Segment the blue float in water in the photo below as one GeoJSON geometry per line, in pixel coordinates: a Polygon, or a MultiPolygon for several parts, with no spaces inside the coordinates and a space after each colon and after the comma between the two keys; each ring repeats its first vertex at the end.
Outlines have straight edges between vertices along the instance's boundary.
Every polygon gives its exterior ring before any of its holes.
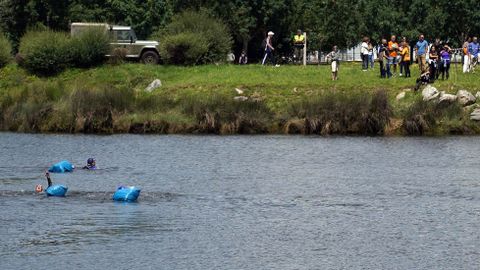
{"type": "Polygon", "coordinates": [[[130,202],[134,202],[138,199],[141,190],[135,187],[130,187],[120,186],[117,190],[113,195],[112,199],[115,201],[130,202]]]}
{"type": "Polygon", "coordinates": [[[45,190],[47,196],[64,197],[68,189],[68,188],[62,185],[53,185],[49,187],[45,190]]]}
{"type": "Polygon", "coordinates": [[[55,164],[51,167],[50,167],[48,171],[52,173],[58,173],[73,172],[74,168],[74,165],[73,165],[68,161],[65,160],[55,164]]]}

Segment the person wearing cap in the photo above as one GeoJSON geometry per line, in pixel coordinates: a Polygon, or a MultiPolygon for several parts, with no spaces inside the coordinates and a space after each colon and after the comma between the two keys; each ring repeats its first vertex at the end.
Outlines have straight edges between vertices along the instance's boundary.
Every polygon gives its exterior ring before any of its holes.
{"type": "Polygon", "coordinates": [[[274,34],[272,31],[269,31],[267,37],[265,41],[265,47],[264,49],[265,53],[264,57],[262,61],[262,65],[265,65],[267,61],[268,58],[273,66],[274,64],[275,66],[275,59],[273,55],[274,48],[272,44],[273,44],[272,41],[274,34]]]}
{"type": "Polygon", "coordinates": [[[305,43],[305,37],[300,29],[299,29],[293,39],[294,51],[294,61],[299,61],[303,60],[303,51],[305,43]]]}
{"type": "Polygon", "coordinates": [[[88,158],[87,163],[88,164],[81,169],[91,170],[95,170],[97,169],[96,164],[96,162],[94,158],[88,158]]]}
{"type": "Polygon", "coordinates": [[[340,60],[339,57],[338,47],[337,46],[333,46],[333,50],[328,54],[326,55],[326,59],[327,59],[331,62],[331,66],[332,78],[333,81],[338,80],[339,61],[340,60]]]}

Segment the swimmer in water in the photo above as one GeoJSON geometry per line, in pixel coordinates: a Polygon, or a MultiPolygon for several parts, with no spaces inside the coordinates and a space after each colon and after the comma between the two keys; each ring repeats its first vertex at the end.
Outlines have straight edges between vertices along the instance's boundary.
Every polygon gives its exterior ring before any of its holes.
{"type": "Polygon", "coordinates": [[[52,184],[52,183],[49,172],[47,170],[45,173],[45,176],[47,180],[48,186],[47,188],[53,185],[52,184]]]}
{"type": "Polygon", "coordinates": [[[88,170],[93,170],[97,169],[96,166],[96,162],[94,158],[89,158],[87,161],[87,165],[82,168],[88,170]]]}

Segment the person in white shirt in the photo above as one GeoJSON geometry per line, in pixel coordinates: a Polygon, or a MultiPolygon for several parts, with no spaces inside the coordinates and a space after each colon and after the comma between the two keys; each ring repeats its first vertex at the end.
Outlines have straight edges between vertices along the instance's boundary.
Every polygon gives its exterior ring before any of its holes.
{"type": "Polygon", "coordinates": [[[361,51],[362,67],[363,71],[366,71],[368,69],[369,59],[369,45],[368,47],[369,38],[364,36],[363,41],[361,44],[361,51]]]}

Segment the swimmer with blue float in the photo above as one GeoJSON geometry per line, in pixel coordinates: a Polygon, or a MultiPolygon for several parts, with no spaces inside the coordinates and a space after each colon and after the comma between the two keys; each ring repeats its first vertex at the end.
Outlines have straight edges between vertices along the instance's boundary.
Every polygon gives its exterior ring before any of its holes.
{"type": "MultiPolygon", "coordinates": [[[[46,196],[64,197],[68,189],[68,188],[62,185],[53,185],[52,181],[50,177],[50,173],[48,172],[49,171],[45,172],[45,178],[46,176],[48,186],[47,187],[44,192],[48,195],[46,196]]],[[[36,188],[36,192],[40,193],[41,191],[42,193],[43,189],[42,185],[37,185],[36,188]]]]}

